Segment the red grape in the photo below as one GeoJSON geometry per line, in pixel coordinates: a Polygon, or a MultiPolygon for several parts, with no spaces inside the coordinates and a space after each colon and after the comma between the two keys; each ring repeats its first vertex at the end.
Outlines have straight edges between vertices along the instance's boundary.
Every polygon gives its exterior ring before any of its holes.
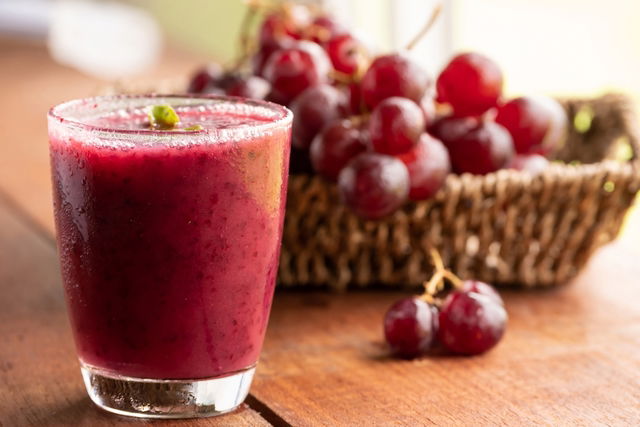
{"type": "Polygon", "coordinates": [[[497,302],[489,296],[475,292],[455,291],[448,295],[440,309],[438,336],[439,340],[445,348],[454,353],[469,355],[480,354],[495,346],[502,337],[506,328],[507,314],[502,304],[497,302]]]}
{"type": "Polygon", "coordinates": [[[494,287],[484,282],[479,281],[475,280],[465,280],[462,285],[460,291],[465,292],[474,292],[488,297],[499,304],[504,305],[503,301],[501,297],[494,287]]]}
{"type": "Polygon", "coordinates": [[[364,75],[361,82],[361,89],[364,102],[371,110],[383,99],[395,96],[404,97],[419,103],[431,83],[430,77],[421,66],[404,54],[396,53],[378,57],[372,63],[364,75]]]}
{"type": "Polygon", "coordinates": [[[259,49],[254,55],[252,59],[252,69],[254,74],[261,77],[264,77],[264,68],[268,60],[273,53],[280,50],[290,47],[296,43],[291,39],[287,39],[289,40],[284,40],[277,44],[262,46],[259,49]]]}
{"type": "Polygon", "coordinates": [[[215,84],[217,88],[222,89],[224,92],[229,87],[237,83],[243,79],[242,75],[238,73],[234,72],[225,72],[220,75],[215,84]]]}
{"type": "Polygon", "coordinates": [[[404,162],[408,169],[410,178],[410,187],[409,198],[414,201],[427,199],[433,196],[443,185],[451,169],[449,155],[444,145],[438,140],[425,133],[423,133],[415,147],[406,153],[396,156],[404,162]]]}
{"type": "Polygon", "coordinates": [[[384,330],[385,338],[393,353],[401,357],[412,358],[420,355],[428,350],[431,346],[437,333],[437,309],[421,299],[414,297],[410,297],[401,300],[392,305],[385,315],[384,324],[384,330]]]}
{"type": "Polygon", "coordinates": [[[479,124],[479,120],[474,117],[464,117],[446,116],[438,119],[428,126],[428,132],[438,139],[444,142],[455,140],[461,137],[479,124]]]}
{"type": "Polygon", "coordinates": [[[395,211],[406,201],[409,191],[409,176],[407,168],[400,160],[390,156],[369,152],[360,154],[354,158],[343,168],[338,177],[338,188],[343,202],[357,214],[366,219],[379,219],[388,215],[395,211]]]}
{"type": "Polygon", "coordinates": [[[272,85],[272,90],[267,97],[266,100],[270,102],[282,105],[287,106],[291,103],[291,99],[283,94],[277,91],[273,90],[273,86],[272,85]]]}
{"type": "Polygon", "coordinates": [[[259,43],[261,47],[279,45],[284,42],[288,41],[292,41],[300,38],[300,30],[304,28],[309,24],[310,17],[307,9],[296,4],[294,8],[288,8],[284,11],[280,11],[267,16],[263,21],[259,31],[259,43]]]}
{"type": "Polygon", "coordinates": [[[209,65],[197,71],[192,77],[188,87],[187,92],[196,94],[205,93],[209,90],[215,88],[217,80],[219,79],[222,74],[222,70],[220,66],[216,64],[209,64],[209,65]]]}
{"type": "Polygon", "coordinates": [[[510,133],[513,139],[516,152],[525,154],[535,152],[549,154],[560,144],[565,136],[567,121],[566,114],[561,105],[551,98],[536,96],[528,96],[515,99],[499,107],[496,122],[504,126],[510,133]]]}
{"type": "Polygon", "coordinates": [[[306,33],[307,38],[319,44],[324,44],[336,36],[347,32],[346,28],[341,23],[331,16],[323,15],[315,18],[311,25],[306,33]]]}
{"type": "Polygon", "coordinates": [[[294,115],[292,137],[292,142],[296,147],[305,149],[308,148],[316,134],[321,131],[324,126],[334,120],[346,116],[348,108],[345,93],[330,85],[326,84],[322,84],[308,88],[297,97],[291,104],[291,109],[294,115]]]}
{"type": "Polygon", "coordinates": [[[292,32],[296,30],[292,28],[287,28],[287,23],[280,14],[273,14],[266,17],[263,21],[260,28],[258,37],[260,46],[269,46],[279,44],[284,39],[292,39],[291,31],[292,32]]]}
{"type": "Polygon", "coordinates": [[[513,157],[511,161],[506,165],[507,168],[527,172],[533,175],[537,175],[543,171],[548,167],[550,162],[543,156],[538,154],[520,154],[513,157]]]}
{"type": "Polygon", "coordinates": [[[265,99],[271,90],[269,82],[258,76],[250,76],[241,78],[228,85],[226,89],[226,94],[230,96],[236,96],[255,99],[265,99]]]}
{"type": "Polygon", "coordinates": [[[391,97],[383,100],[376,106],[371,115],[369,122],[369,131],[372,148],[377,152],[384,154],[399,154],[407,151],[413,147],[422,133],[425,129],[424,114],[418,105],[409,99],[398,97],[391,97]]]}
{"type": "Polygon", "coordinates": [[[565,109],[559,102],[552,98],[546,97],[540,97],[541,102],[545,105],[550,114],[549,128],[541,147],[539,150],[539,154],[548,155],[552,153],[556,150],[563,144],[568,135],[569,124],[568,123],[568,117],[565,109]]]}
{"type": "Polygon", "coordinates": [[[271,84],[274,98],[287,104],[306,89],[312,86],[328,82],[331,68],[330,61],[323,49],[318,44],[308,41],[300,41],[290,48],[286,48],[275,52],[268,59],[263,72],[264,76],[271,84]]]}
{"type": "Polygon", "coordinates": [[[495,62],[483,55],[475,53],[466,53],[454,57],[441,73],[436,83],[439,102],[449,103],[457,116],[479,115],[491,108],[496,106],[502,91],[503,79],[502,72],[495,62]]]}
{"type": "Polygon", "coordinates": [[[493,122],[487,121],[481,121],[465,133],[454,138],[448,139],[443,137],[442,141],[448,149],[453,169],[457,173],[488,174],[506,166],[513,156],[514,152],[511,137],[504,127],[493,122]]]}
{"type": "Polygon", "coordinates": [[[329,40],[326,46],[326,50],[335,70],[348,75],[352,75],[357,72],[360,66],[367,59],[363,45],[355,38],[349,34],[341,34],[329,40]]]}
{"type": "Polygon", "coordinates": [[[290,47],[295,43],[296,39],[294,36],[296,32],[295,28],[288,22],[282,14],[275,13],[265,18],[261,26],[259,33],[259,47],[252,59],[252,64],[253,74],[263,77],[264,68],[270,56],[276,51],[290,47]]]}
{"type": "Polygon", "coordinates": [[[343,168],[353,157],[366,150],[366,146],[365,137],[361,129],[350,120],[337,120],[331,123],[324,128],[321,133],[316,136],[311,144],[310,151],[311,160],[314,170],[330,180],[335,181],[343,168]]]}
{"type": "Polygon", "coordinates": [[[362,98],[360,85],[356,82],[351,82],[346,88],[348,95],[350,113],[354,115],[360,115],[363,111],[363,102],[362,98]]]}

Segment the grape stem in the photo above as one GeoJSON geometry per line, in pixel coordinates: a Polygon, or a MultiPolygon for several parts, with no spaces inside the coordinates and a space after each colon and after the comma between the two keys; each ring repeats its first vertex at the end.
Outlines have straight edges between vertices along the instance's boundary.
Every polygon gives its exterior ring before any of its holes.
{"type": "Polygon", "coordinates": [[[235,63],[231,68],[234,72],[238,70],[245,64],[252,53],[253,49],[251,45],[251,37],[250,30],[259,10],[264,6],[263,2],[254,0],[246,1],[246,10],[241,25],[239,41],[240,41],[240,51],[235,63]]]}
{"type": "Polygon", "coordinates": [[[229,69],[232,71],[238,71],[247,63],[253,53],[255,53],[257,46],[253,41],[252,29],[254,22],[260,14],[265,15],[281,6],[274,5],[270,0],[245,0],[246,10],[241,23],[239,36],[240,46],[239,53],[233,65],[229,69]]]}
{"type": "Polygon", "coordinates": [[[448,279],[454,286],[457,289],[461,289],[463,285],[463,282],[459,277],[449,270],[444,270],[443,273],[444,278],[448,279]]]}
{"type": "Polygon", "coordinates": [[[452,284],[454,288],[459,289],[463,287],[463,281],[456,275],[445,267],[444,263],[440,254],[435,248],[431,248],[430,253],[435,271],[429,281],[423,284],[425,291],[419,298],[431,304],[439,304],[440,301],[435,296],[444,289],[445,284],[444,279],[448,280],[452,284]]]}
{"type": "Polygon", "coordinates": [[[362,113],[357,115],[353,115],[348,118],[354,126],[361,126],[369,121],[370,113],[362,113]]]}
{"type": "Polygon", "coordinates": [[[337,82],[343,84],[347,85],[352,83],[356,81],[355,80],[354,77],[345,73],[336,70],[332,70],[330,73],[330,77],[337,82]]]}
{"type": "Polygon", "coordinates": [[[442,3],[439,2],[433,9],[431,14],[428,20],[418,33],[414,37],[405,47],[406,50],[412,50],[424,37],[431,29],[437,20],[442,10],[442,3]]]}
{"type": "Polygon", "coordinates": [[[443,271],[437,271],[431,278],[424,286],[427,293],[432,296],[438,293],[441,289],[443,285],[443,277],[444,279],[443,271]]]}
{"type": "Polygon", "coordinates": [[[445,270],[445,268],[444,263],[440,254],[435,248],[431,248],[430,250],[430,254],[436,271],[441,271],[445,270]]]}

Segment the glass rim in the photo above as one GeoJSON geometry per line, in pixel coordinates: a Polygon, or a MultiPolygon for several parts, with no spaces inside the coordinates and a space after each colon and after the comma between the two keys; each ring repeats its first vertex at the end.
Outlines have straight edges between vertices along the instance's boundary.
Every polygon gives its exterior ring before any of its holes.
{"type": "MultiPolygon", "coordinates": [[[[150,99],[162,99],[216,101],[231,104],[254,106],[270,110],[278,114],[271,121],[270,117],[267,121],[249,126],[254,131],[265,131],[290,124],[293,119],[293,113],[286,107],[272,102],[232,96],[201,94],[163,94],[149,93],[147,94],[128,94],[106,95],[72,99],[52,106],[48,111],[47,116],[62,125],[80,130],[104,134],[123,135],[146,137],[152,136],[165,137],[205,135],[216,134],[220,129],[204,129],[197,131],[182,130],[136,129],[124,129],[99,125],[95,125],[84,122],[80,119],[69,117],[65,111],[84,104],[103,102],[104,103],[121,101],[129,99],[135,100],[150,99]]],[[[225,128],[226,132],[243,131],[247,128],[238,127],[236,128],[225,128]]]]}

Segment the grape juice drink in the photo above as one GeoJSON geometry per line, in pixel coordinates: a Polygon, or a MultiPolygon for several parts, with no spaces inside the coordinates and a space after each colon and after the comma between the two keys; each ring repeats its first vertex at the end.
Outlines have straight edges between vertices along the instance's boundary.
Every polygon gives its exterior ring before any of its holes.
{"type": "Polygon", "coordinates": [[[225,412],[239,405],[246,395],[265,334],[277,271],[287,182],[291,113],[274,104],[218,98],[144,97],[110,97],[75,101],[55,107],[48,116],[55,214],[63,279],[72,326],[87,388],[94,401],[109,410],[140,416],[189,416],[225,412]],[[172,105],[181,117],[179,130],[150,131],[145,106],[163,103],[172,105]],[[131,395],[113,397],[113,390],[120,390],[125,382],[131,395]],[[197,123],[204,130],[190,131],[180,130],[197,123]]]}

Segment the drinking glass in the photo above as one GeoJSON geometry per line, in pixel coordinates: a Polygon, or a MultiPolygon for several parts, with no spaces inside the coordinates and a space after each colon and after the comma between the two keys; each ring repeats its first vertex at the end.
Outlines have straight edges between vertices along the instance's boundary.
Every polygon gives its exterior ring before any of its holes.
{"type": "Polygon", "coordinates": [[[286,197],[292,115],[286,108],[266,102],[224,97],[129,95],[75,100],[53,107],[48,114],[50,150],[57,241],[68,311],[84,381],[91,399],[100,407],[115,413],[141,417],[175,418],[216,415],[235,409],[247,396],[264,339],[276,280],[286,197]],[[151,129],[146,115],[151,105],[171,105],[181,118],[180,127],[169,130],[151,129]],[[184,129],[193,124],[202,125],[202,130],[184,129]]]}

